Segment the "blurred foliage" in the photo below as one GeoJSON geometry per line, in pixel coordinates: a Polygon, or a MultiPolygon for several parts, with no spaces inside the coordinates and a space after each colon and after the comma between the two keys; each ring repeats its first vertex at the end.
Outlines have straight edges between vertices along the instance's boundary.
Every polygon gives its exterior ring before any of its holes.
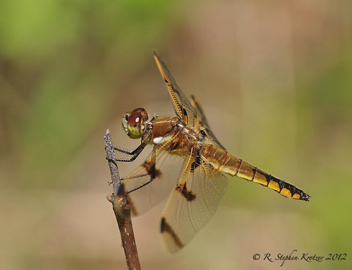
{"type": "MultiPolygon", "coordinates": [[[[136,146],[138,142],[130,143],[120,127],[120,117],[125,110],[144,105],[151,115],[172,110],[167,92],[153,61],[150,49],[157,48],[186,95],[195,94],[202,103],[213,131],[230,152],[298,186],[312,196],[310,204],[286,200],[262,187],[232,178],[216,220],[201,232],[190,248],[172,257],[160,251],[161,241],[150,222],[159,223],[160,211],[154,210],[135,221],[138,244],[143,268],[186,269],[200,268],[249,269],[258,268],[251,256],[256,252],[290,252],[294,249],[314,254],[343,253],[350,255],[352,239],[350,231],[352,224],[351,210],[352,168],[352,36],[351,3],[328,1],[247,2],[239,1],[199,2],[155,1],[32,1],[0,1],[0,206],[0,269],[108,269],[125,264],[122,254],[116,259],[115,249],[119,248],[117,233],[110,206],[102,201],[110,190],[102,137],[107,127],[115,130],[113,137],[117,144],[127,148],[136,146]]],[[[301,263],[285,263],[286,269],[351,269],[351,259],[343,262],[301,263]]],[[[270,268],[269,263],[263,261],[259,268],[270,268]]]]}
{"type": "Polygon", "coordinates": [[[0,4],[1,29],[0,52],[1,57],[2,107],[2,117],[3,127],[1,143],[1,155],[14,154],[19,175],[16,182],[22,186],[56,185],[46,180],[59,173],[75,153],[83,147],[106,114],[108,106],[113,105],[112,93],[125,90],[116,89],[115,85],[122,85],[127,78],[121,74],[137,72],[143,68],[143,59],[147,59],[156,38],[164,33],[171,16],[172,3],[163,6],[162,1],[109,1],[102,3],[98,1],[58,1],[54,2],[38,1],[23,1],[13,2],[7,1],[0,4]]]}

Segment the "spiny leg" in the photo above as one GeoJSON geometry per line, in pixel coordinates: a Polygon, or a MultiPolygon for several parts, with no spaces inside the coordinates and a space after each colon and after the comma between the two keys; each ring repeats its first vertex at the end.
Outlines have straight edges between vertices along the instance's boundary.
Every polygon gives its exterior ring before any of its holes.
{"type": "Polygon", "coordinates": [[[121,149],[117,147],[114,147],[114,151],[115,150],[124,154],[132,156],[131,158],[127,159],[117,159],[114,161],[125,162],[131,162],[135,160],[140,154],[144,149],[146,145],[142,143],[142,144],[138,146],[135,150],[131,151],[126,151],[128,150],[121,149]]]}

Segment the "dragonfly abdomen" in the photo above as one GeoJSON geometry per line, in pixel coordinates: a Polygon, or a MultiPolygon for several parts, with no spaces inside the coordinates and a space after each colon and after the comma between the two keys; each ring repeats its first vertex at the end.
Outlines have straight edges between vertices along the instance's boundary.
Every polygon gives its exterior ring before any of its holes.
{"type": "Polygon", "coordinates": [[[239,177],[249,181],[257,183],[267,187],[277,192],[283,196],[289,198],[308,201],[310,196],[298,188],[263,171],[241,159],[236,157],[224,150],[218,147],[212,145],[208,145],[201,148],[200,152],[210,163],[214,168],[222,172],[230,175],[239,177]]]}

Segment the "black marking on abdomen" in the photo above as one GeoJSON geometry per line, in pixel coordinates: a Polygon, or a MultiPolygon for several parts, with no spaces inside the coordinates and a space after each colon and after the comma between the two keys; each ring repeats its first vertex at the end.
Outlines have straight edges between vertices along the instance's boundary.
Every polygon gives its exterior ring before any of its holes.
{"type": "MultiPolygon", "coordinates": [[[[267,188],[272,178],[271,174],[267,174],[265,173],[264,175],[267,181],[267,184],[266,186],[267,188]]],[[[281,191],[280,182],[279,184],[280,189],[281,191]]]]}
{"type": "Polygon", "coordinates": [[[312,197],[301,190],[297,189],[297,193],[300,195],[300,199],[302,200],[309,201],[309,198],[312,197]]]}
{"type": "Polygon", "coordinates": [[[256,166],[253,170],[252,168],[253,172],[253,176],[251,181],[253,181],[257,172],[257,168],[256,166]]]}
{"type": "Polygon", "coordinates": [[[282,190],[285,186],[285,182],[272,176],[272,180],[273,180],[278,183],[280,188],[280,193],[282,190]]]}
{"type": "MultiPolygon", "coordinates": [[[[266,178],[268,183],[267,184],[268,187],[270,181],[274,181],[274,182],[278,183],[280,190],[279,192],[278,190],[279,194],[282,190],[282,189],[286,187],[287,188],[285,184],[286,184],[288,183],[286,183],[283,181],[275,177],[270,174],[269,175],[265,175],[266,178]]],[[[291,186],[293,185],[288,184],[289,185],[291,186]]],[[[291,191],[289,188],[288,189],[291,191]]]]}
{"type": "Polygon", "coordinates": [[[265,176],[267,180],[268,184],[266,185],[268,186],[270,181],[274,181],[279,184],[280,191],[273,190],[279,193],[281,193],[282,189],[284,188],[290,191],[291,195],[291,199],[294,195],[295,194],[299,194],[301,200],[309,201],[310,195],[307,194],[293,185],[277,178],[269,174],[266,174],[265,176]]]}
{"type": "Polygon", "coordinates": [[[241,167],[242,163],[242,161],[244,160],[240,159],[240,163],[236,171],[235,175],[236,177],[241,167]]]}

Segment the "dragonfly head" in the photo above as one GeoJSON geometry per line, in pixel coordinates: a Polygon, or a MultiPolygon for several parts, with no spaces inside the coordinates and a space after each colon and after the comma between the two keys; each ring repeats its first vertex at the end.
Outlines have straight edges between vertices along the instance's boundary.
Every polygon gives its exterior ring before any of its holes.
{"type": "Polygon", "coordinates": [[[133,139],[137,139],[141,138],[144,132],[145,128],[145,123],[148,119],[148,115],[145,109],[143,108],[138,108],[131,111],[126,112],[122,119],[122,125],[126,133],[129,137],[133,139]]]}

